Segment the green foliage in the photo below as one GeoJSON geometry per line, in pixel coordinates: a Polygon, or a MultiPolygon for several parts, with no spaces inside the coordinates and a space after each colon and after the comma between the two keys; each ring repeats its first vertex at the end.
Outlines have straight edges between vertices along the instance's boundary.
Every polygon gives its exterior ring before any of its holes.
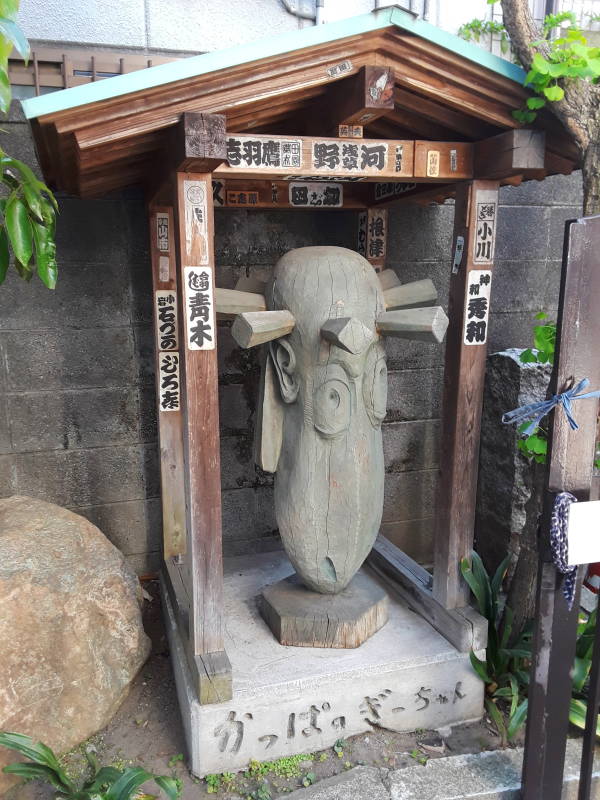
{"type": "Polygon", "coordinates": [[[510,46],[505,27],[502,23],[489,20],[474,19],[469,22],[464,24],[459,28],[458,35],[465,40],[480,42],[481,36],[488,35],[493,36],[495,35],[499,37],[500,41],[501,52],[505,54],[509,52],[510,46]]]}
{"type": "MultiPolygon", "coordinates": [[[[3,191],[0,201],[0,284],[4,282],[9,268],[11,248],[14,258],[14,266],[20,277],[27,281],[31,280],[35,272],[49,289],[55,289],[57,277],[55,238],[55,216],[58,209],[55,199],[48,187],[36,177],[30,168],[22,162],[9,156],[0,148],[0,181],[3,191]]],[[[29,55],[29,45],[16,21],[19,0],[0,0],[0,113],[8,113],[12,96],[8,72],[8,58],[14,47],[27,62],[29,55]]]]}
{"type": "MultiPolygon", "coordinates": [[[[535,318],[543,323],[539,325],[535,325],[533,330],[534,346],[523,351],[520,356],[521,363],[545,363],[554,364],[556,337],[556,323],[547,321],[549,316],[544,312],[539,312],[535,318]]],[[[519,440],[518,448],[526,458],[542,464],[546,462],[548,441],[546,430],[538,426],[533,433],[519,440]]],[[[525,422],[518,427],[519,433],[524,433],[529,426],[529,422],[525,422]]]]}
{"type": "MultiPolygon", "coordinates": [[[[527,458],[542,464],[546,463],[547,451],[548,443],[546,430],[538,426],[531,434],[519,440],[517,445],[520,452],[527,458]]],[[[518,431],[522,433],[526,430],[530,423],[525,421],[518,427],[518,431]]]]}
{"type": "Polygon", "coordinates": [[[541,39],[531,45],[536,49],[533,58],[531,68],[527,74],[524,83],[536,93],[537,97],[528,98],[525,108],[513,112],[513,116],[522,123],[531,123],[536,119],[537,111],[549,102],[557,102],[564,98],[564,84],[568,85],[570,81],[581,80],[597,84],[600,80],[600,48],[589,45],[585,36],[577,26],[575,15],[571,12],[562,12],[557,14],[548,15],[544,20],[541,39]],[[552,31],[565,25],[569,26],[564,34],[556,38],[551,38],[552,31]]]}
{"type": "Polygon", "coordinates": [[[461,561],[461,571],[475,598],[479,612],[488,622],[488,642],[485,661],[480,660],[472,650],[470,658],[473,669],[486,685],[486,708],[504,743],[513,739],[526,718],[526,702],[525,693],[528,682],[528,671],[531,654],[531,633],[527,629],[512,647],[508,645],[512,633],[513,611],[506,605],[501,626],[499,609],[499,593],[510,559],[509,555],[504,559],[491,580],[479,555],[473,551],[471,562],[467,558],[461,561]],[[507,726],[498,701],[505,705],[508,722],[507,726]]]}
{"type": "Polygon", "coordinates": [[[427,764],[428,760],[427,756],[426,756],[417,749],[415,748],[409,753],[410,757],[414,759],[418,763],[424,766],[427,764]]]}
{"type": "Polygon", "coordinates": [[[177,800],[179,789],[175,780],[168,776],[155,776],[140,767],[129,767],[122,770],[115,767],[100,767],[95,757],[90,754],[89,760],[94,769],[92,778],[79,787],[67,776],[58,759],[51,749],[42,743],[36,743],[28,736],[16,733],[5,732],[0,734],[0,746],[16,751],[29,760],[10,764],[3,768],[3,772],[32,780],[41,780],[51,785],[59,794],[70,800],[128,800],[139,794],[138,788],[152,779],[162,789],[170,800],[177,800]]]}
{"type": "MultiPolygon", "coordinates": [[[[533,90],[537,96],[528,98],[525,107],[512,112],[515,119],[524,124],[530,124],[536,119],[538,111],[548,103],[562,100],[564,96],[564,87],[562,83],[574,80],[583,80],[597,85],[600,81],[600,48],[589,45],[583,32],[578,28],[575,14],[571,10],[545,16],[542,28],[542,38],[531,45],[535,50],[531,67],[525,78],[524,85],[533,90]],[[552,38],[553,31],[566,27],[566,33],[556,38],[552,38]]],[[[511,47],[503,23],[475,19],[461,26],[458,35],[465,39],[478,41],[484,33],[500,36],[502,53],[507,53],[511,47]]],[[[600,21],[600,14],[590,15],[589,22],[600,21]]],[[[488,4],[494,5],[497,0],[488,0],[488,4]]]]}
{"type": "MultiPolygon", "coordinates": [[[[570,702],[569,719],[572,724],[584,730],[587,711],[587,684],[591,668],[593,647],[596,625],[597,610],[594,610],[587,619],[579,622],[574,665],[572,672],[572,697],[570,702]]],[[[597,718],[596,729],[596,736],[600,738],[600,722],[597,718]]]]}
{"type": "Polygon", "coordinates": [[[303,777],[301,782],[304,787],[307,787],[315,783],[316,779],[316,774],[313,772],[307,772],[303,777]]]}
{"type": "Polygon", "coordinates": [[[171,757],[168,762],[168,766],[172,769],[176,767],[178,763],[183,762],[184,758],[184,757],[183,753],[179,753],[172,756],[171,757]]]}
{"type": "Polygon", "coordinates": [[[337,739],[333,746],[333,750],[340,759],[343,758],[344,753],[344,749],[347,745],[346,740],[342,739],[337,739]]]}

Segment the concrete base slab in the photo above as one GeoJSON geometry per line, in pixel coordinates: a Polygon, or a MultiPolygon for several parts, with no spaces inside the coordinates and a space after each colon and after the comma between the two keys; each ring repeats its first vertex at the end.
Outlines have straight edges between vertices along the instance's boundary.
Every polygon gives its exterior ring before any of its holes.
{"type": "Polygon", "coordinates": [[[307,588],[296,574],[262,589],[258,602],[260,612],[280,644],[293,646],[331,648],[356,648],[387,623],[389,602],[387,594],[378,582],[361,569],[344,591],[338,594],[321,594],[307,588]]]}
{"type": "Polygon", "coordinates": [[[459,653],[430,625],[391,597],[388,623],[359,648],[350,650],[288,647],[279,644],[258,612],[257,597],[264,586],[292,575],[294,571],[283,552],[231,559],[225,565],[225,649],[233,668],[233,698],[230,702],[201,706],[195,697],[173,611],[164,591],[165,614],[179,701],[189,750],[191,772],[201,777],[207,774],[243,769],[251,759],[265,760],[332,747],[336,740],[380,726],[400,731],[441,727],[480,718],[483,712],[483,685],[472,670],[468,655],[459,653]]]}

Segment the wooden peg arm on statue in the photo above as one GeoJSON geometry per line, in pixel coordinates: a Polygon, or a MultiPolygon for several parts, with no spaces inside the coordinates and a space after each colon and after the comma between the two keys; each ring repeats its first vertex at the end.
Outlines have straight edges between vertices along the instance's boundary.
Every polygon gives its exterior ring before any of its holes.
{"type": "Polygon", "coordinates": [[[430,279],[417,280],[406,284],[394,286],[384,290],[384,299],[387,310],[392,310],[398,308],[435,302],[437,299],[437,291],[433,283],[430,279]]]}
{"type": "Polygon", "coordinates": [[[377,329],[381,335],[421,341],[439,343],[443,341],[449,322],[448,317],[440,306],[383,312],[377,319],[377,329]]]}
{"type": "Polygon", "coordinates": [[[253,312],[266,311],[266,302],[263,295],[250,292],[245,292],[229,289],[217,288],[215,292],[215,300],[216,310],[217,314],[235,315],[247,312],[253,312]]]}
{"type": "Polygon", "coordinates": [[[233,338],[242,348],[247,349],[289,334],[295,326],[294,316],[288,310],[273,310],[269,311],[248,312],[237,315],[231,330],[233,338]]]}

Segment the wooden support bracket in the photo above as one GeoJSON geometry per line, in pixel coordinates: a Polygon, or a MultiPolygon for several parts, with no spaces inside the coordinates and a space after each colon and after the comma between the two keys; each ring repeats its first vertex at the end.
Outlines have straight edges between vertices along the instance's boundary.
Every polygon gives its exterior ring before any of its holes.
{"type": "Polygon", "coordinates": [[[540,130],[514,129],[505,132],[493,137],[474,143],[474,175],[480,178],[503,178],[520,174],[526,175],[537,170],[543,170],[545,165],[545,132],[540,130]]]}
{"type": "Polygon", "coordinates": [[[388,67],[366,65],[355,74],[332,84],[310,116],[316,133],[325,130],[337,131],[339,125],[355,125],[364,126],[394,109],[394,71],[388,67]]]}
{"type": "Polygon", "coordinates": [[[487,646],[487,621],[470,606],[448,610],[434,598],[432,592],[432,577],[428,572],[383,536],[379,536],[367,560],[368,565],[384,578],[389,587],[414,611],[424,618],[460,652],[479,651],[487,646]]]}

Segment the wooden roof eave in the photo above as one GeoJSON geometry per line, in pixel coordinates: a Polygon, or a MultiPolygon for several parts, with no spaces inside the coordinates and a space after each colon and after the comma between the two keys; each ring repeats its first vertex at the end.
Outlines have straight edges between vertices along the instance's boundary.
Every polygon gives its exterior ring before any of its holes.
{"type": "MultiPolygon", "coordinates": [[[[45,177],[55,187],[75,193],[96,193],[126,185],[126,181],[143,179],[143,171],[163,152],[167,133],[187,111],[225,114],[229,131],[263,131],[298,134],[307,132],[285,126],[306,118],[309,109],[360,71],[361,67],[377,64],[395,68],[396,106],[366,126],[367,134],[399,139],[479,140],[518,126],[511,112],[522,105],[529,93],[515,80],[517,68],[507,63],[498,71],[439,44],[447,35],[434,28],[433,41],[416,35],[420,27],[393,24],[395,9],[386,9],[382,24],[347,37],[342,36],[246,63],[236,63],[222,69],[148,87],[133,93],[104,97],[92,103],[63,108],[33,120],[34,135],[45,177]],[[331,79],[326,69],[348,59],[353,67],[342,75],[331,79]]],[[[548,132],[548,150],[557,156],[553,161],[564,172],[575,166],[578,153],[558,121],[541,114],[541,126],[548,132]]],[[[498,60],[484,53],[483,62],[497,65],[498,60]]]]}

